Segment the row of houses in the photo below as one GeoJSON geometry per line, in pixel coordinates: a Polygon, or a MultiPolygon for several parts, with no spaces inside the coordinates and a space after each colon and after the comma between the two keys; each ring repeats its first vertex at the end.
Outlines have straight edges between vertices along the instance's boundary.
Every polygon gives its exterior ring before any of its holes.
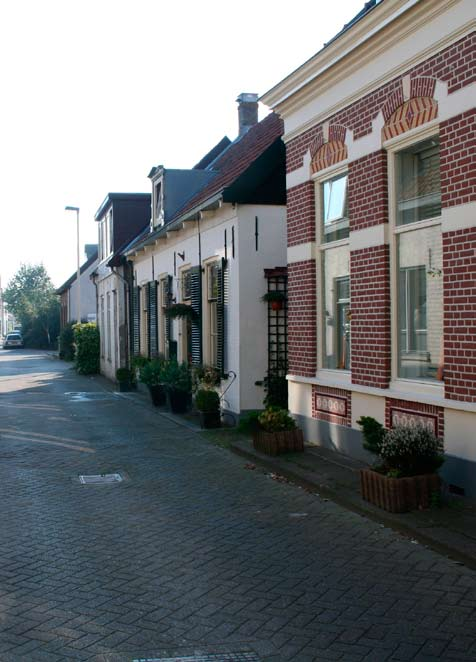
{"type": "Polygon", "coordinates": [[[237,414],[261,406],[265,371],[287,367],[290,411],[299,421],[308,440],[357,457],[365,457],[357,420],[365,413],[388,425],[420,421],[446,440],[445,477],[455,491],[476,495],[476,445],[472,432],[476,423],[476,20],[473,0],[372,0],[322,50],[260,98],[273,112],[257,123],[257,96],[244,94],[239,97],[240,135],[232,143],[225,137],[191,170],[169,170],[161,165],[150,170],[151,196],[109,194],[96,215],[99,227],[99,262],[95,272],[98,322],[102,332],[101,370],[109,377],[134,354],[176,356],[178,360],[216,365],[226,376],[228,408],[237,414]],[[169,320],[165,310],[172,302],[189,304],[197,313],[195,321],[169,320]],[[259,299],[268,289],[280,289],[288,294],[285,310],[274,312],[259,299]]]}

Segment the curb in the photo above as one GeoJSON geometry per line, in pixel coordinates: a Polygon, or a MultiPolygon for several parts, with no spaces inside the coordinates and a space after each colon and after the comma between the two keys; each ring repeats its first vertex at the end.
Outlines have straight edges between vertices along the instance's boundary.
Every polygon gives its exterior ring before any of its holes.
{"type": "Polygon", "coordinates": [[[476,558],[463,552],[459,549],[438,540],[424,533],[419,529],[387,516],[384,511],[369,509],[364,502],[361,504],[354,502],[326,485],[321,484],[309,476],[309,472],[283,467],[281,463],[276,462],[265,456],[243,448],[235,442],[231,442],[230,449],[235,454],[245,458],[266,469],[283,476],[293,483],[307,490],[318,493],[344,508],[393,530],[407,538],[414,540],[428,548],[441,554],[458,564],[462,564],[473,570],[476,570],[476,558]]]}

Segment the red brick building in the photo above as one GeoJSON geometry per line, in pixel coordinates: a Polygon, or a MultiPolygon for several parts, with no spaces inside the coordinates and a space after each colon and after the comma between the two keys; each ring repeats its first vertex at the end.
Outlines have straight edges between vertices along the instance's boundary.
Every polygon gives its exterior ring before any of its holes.
{"type": "Polygon", "coordinates": [[[284,119],[287,164],[290,409],[303,426],[308,440],[357,456],[364,456],[357,418],[370,414],[390,427],[398,421],[422,420],[444,438],[448,458],[443,471],[450,484],[476,495],[476,227],[476,6],[473,0],[374,0],[316,55],[263,96],[262,100],[284,119]]]}

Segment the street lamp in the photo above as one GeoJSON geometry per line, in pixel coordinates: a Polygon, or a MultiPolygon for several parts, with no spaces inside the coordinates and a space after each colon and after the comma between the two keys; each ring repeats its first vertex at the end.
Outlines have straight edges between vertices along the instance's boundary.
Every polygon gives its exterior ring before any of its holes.
{"type": "Polygon", "coordinates": [[[80,292],[80,251],[79,228],[79,207],[70,206],[66,206],[64,210],[71,211],[76,211],[77,227],[77,314],[76,318],[77,324],[81,322],[80,292]]]}

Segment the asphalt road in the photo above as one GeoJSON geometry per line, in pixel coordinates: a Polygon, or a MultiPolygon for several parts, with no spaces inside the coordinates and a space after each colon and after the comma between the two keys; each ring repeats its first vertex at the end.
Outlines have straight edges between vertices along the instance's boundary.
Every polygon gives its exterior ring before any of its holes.
{"type": "Polygon", "coordinates": [[[79,377],[68,366],[39,351],[0,351],[0,662],[77,660],[118,661],[178,659],[225,662],[339,660],[345,661],[384,660],[476,660],[476,574],[335,504],[246,467],[246,462],[145,405],[114,392],[102,378],[79,377]],[[122,474],[123,482],[101,485],[80,483],[79,475],[122,474]]]}

